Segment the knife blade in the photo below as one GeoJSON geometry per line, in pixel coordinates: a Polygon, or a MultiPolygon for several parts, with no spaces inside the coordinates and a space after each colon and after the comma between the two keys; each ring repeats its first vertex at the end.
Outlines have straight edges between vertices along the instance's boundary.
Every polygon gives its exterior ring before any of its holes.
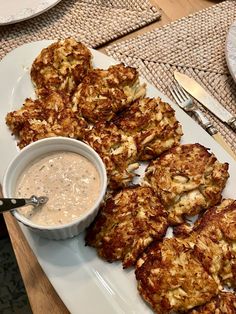
{"type": "Polygon", "coordinates": [[[175,71],[174,76],[177,82],[191,95],[197,100],[207,109],[210,111],[222,121],[232,128],[235,132],[236,130],[236,117],[235,117],[229,112],[208,92],[197,82],[192,78],[182,73],[175,71]]]}

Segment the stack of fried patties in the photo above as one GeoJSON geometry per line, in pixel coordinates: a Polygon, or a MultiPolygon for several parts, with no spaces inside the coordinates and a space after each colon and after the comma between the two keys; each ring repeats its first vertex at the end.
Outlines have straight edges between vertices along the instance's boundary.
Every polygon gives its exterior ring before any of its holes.
{"type": "Polygon", "coordinates": [[[127,187],[134,177],[134,170],[138,168],[140,160],[148,160],[153,158],[174,145],[179,143],[182,133],[181,127],[175,117],[174,111],[169,105],[158,98],[154,99],[144,98],[146,93],[146,85],[140,83],[138,72],[134,68],[119,64],[103,69],[93,68],[91,52],[86,46],[72,38],[68,38],[59,41],[42,50],[33,63],[30,72],[36,95],[36,99],[28,98],[20,109],[7,114],[6,121],[10,129],[18,137],[18,146],[22,148],[32,142],[43,138],[55,136],[65,136],[83,140],[93,147],[100,155],[106,165],[110,188],[127,187]]]}
{"type": "Polygon", "coordinates": [[[18,142],[18,146],[22,148],[30,143],[43,138],[57,136],[65,136],[75,138],[82,138],[84,130],[87,126],[85,119],[74,110],[71,101],[71,95],[87,73],[91,68],[91,53],[84,45],[72,39],[68,39],[59,41],[42,50],[32,65],[30,74],[35,91],[35,99],[27,98],[22,107],[18,110],[8,113],[6,117],[6,122],[13,133],[17,136],[18,142]]]}
{"type": "Polygon", "coordinates": [[[151,304],[156,313],[171,313],[174,311],[178,313],[223,313],[231,314],[236,313],[236,297],[234,293],[224,291],[226,287],[232,290],[236,288],[236,252],[235,248],[236,240],[236,201],[230,200],[224,200],[221,204],[207,210],[203,216],[199,219],[191,231],[188,229],[184,231],[179,230],[176,237],[164,239],[162,242],[154,242],[142,256],[138,261],[136,268],[136,277],[138,281],[138,289],[140,293],[147,302],[151,304]]]}
{"type": "Polygon", "coordinates": [[[219,162],[208,149],[199,144],[181,144],[182,129],[171,106],[159,98],[146,98],[146,85],[141,83],[136,69],[120,64],[104,69],[93,68],[89,49],[71,37],[59,41],[42,50],[33,63],[31,70],[31,76],[35,89],[37,100],[27,99],[19,110],[8,113],[6,120],[9,127],[19,140],[18,144],[21,148],[38,139],[53,136],[65,136],[82,140],[94,148],[102,158],[108,174],[108,192],[96,218],[86,232],[86,244],[95,247],[100,257],[109,262],[122,261],[124,268],[135,267],[139,293],[152,307],[156,313],[184,312],[189,313],[216,313],[236,313],[235,294],[222,291],[225,286],[234,288],[236,269],[235,259],[236,249],[235,239],[236,229],[235,218],[236,203],[232,200],[222,200],[222,193],[228,177],[228,164],[219,162]],[[141,162],[148,164],[144,176],[137,186],[132,183],[141,162]],[[194,226],[188,224],[188,218],[197,215],[205,213],[194,226]],[[174,228],[174,237],[167,239],[170,228],[174,228]]]}
{"type": "Polygon", "coordinates": [[[225,287],[234,289],[236,285],[236,201],[230,200],[222,200],[222,193],[228,177],[228,165],[220,162],[204,147],[199,144],[186,144],[176,146],[163,153],[158,157],[150,162],[140,186],[127,187],[113,192],[101,208],[97,217],[88,230],[86,237],[86,244],[95,247],[100,257],[110,262],[121,260],[124,268],[135,266],[139,293],[152,307],[155,313],[236,313],[236,296],[231,292],[224,292],[225,287]],[[194,224],[188,223],[188,219],[198,214],[202,217],[194,224]],[[166,231],[170,225],[174,231],[174,236],[170,238],[166,237],[166,231]]]}

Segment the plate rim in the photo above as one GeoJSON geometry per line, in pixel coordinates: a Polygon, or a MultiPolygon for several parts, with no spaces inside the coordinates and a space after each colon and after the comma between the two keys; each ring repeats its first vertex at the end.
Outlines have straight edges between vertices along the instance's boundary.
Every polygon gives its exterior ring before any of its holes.
{"type": "Polygon", "coordinates": [[[229,28],[226,36],[225,45],[225,57],[228,69],[234,81],[236,82],[236,20],[229,26],[229,28]],[[235,32],[235,42],[233,41],[232,40],[232,35],[233,29],[235,32]],[[232,57],[233,58],[231,54],[232,53],[231,49],[235,50],[232,52],[235,53],[235,58],[233,61],[232,57]],[[235,66],[232,64],[235,63],[235,66]],[[230,46],[233,45],[235,46],[230,46]]]}
{"type": "Polygon", "coordinates": [[[41,14],[47,11],[53,7],[62,0],[39,0],[39,5],[38,3],[37,7],[31,8],[25,8],[18,12],[14,14],[6,16],[5,17],[0,14],[0,26],[9,25],[28,20],[41,14]]]}

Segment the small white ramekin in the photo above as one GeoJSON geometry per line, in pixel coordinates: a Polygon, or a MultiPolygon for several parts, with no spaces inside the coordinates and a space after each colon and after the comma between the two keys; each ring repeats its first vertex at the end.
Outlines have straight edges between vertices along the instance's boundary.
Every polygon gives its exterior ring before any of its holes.
{"type": "Polygon", "coordinates": [[[92,148],[81,141],[64,137],[53,137],[39,140],[27,146],[19,152],[17,156],[12,160],[5,173],[3,181],[3,196],[6,198],[10,198],[15,196],[15,191],[18,179],[30,163],[44,155],[59,151],[67,151],[77,153],[85,157],[93,163],[98,171],[100,176],[101,184],[99,197],[93,207],[76,220],[70,223],[60,225],[50,226],[37,225],[19,213],[16,209],[11,211],[17,220],[41,236],[49,239],[53,239],[57,240],[70,238],[75,236],[85,230],[85,228],[89,226],[97,214],[100,205],[105,195],[107,186],[107,177],[105,167],[100,157],[92,148]]]}

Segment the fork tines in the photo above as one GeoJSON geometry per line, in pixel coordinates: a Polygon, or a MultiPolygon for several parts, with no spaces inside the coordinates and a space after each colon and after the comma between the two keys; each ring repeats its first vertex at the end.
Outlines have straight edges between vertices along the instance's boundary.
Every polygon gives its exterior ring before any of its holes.
{"type": "Polygon", "coordinates": [[[175,100],[178,104],[182,103],[187,100],[191,98],[190,97],[185,90],[181,87],[180,86],[178,83],[174,82],[169,88],[170,92],[175,100]]]}

